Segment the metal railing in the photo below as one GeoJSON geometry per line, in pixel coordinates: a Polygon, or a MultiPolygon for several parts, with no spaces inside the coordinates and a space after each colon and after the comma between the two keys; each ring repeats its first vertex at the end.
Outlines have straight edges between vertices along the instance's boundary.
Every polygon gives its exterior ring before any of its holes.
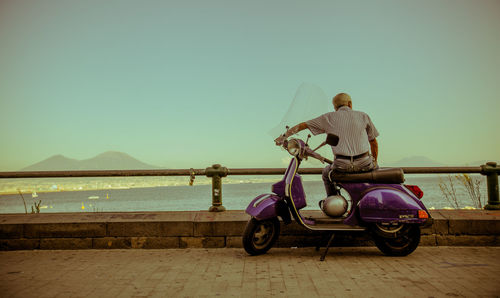
{"type": "MultiPolygon", "coordinates": [[[[73,177],[119,177],[142,176],[190,176],[192,184],[196,176],[206,176],[212,178],[212,205],[208,210],[215,212],[224,211],[225,207],[222,204],[222,178],[231,175],[281,175],[285,173],[286,168],[243,168],[229,169],[218,164],[216,164],[204,169],[170,169],[148,170],[97,170],[75,171],[32,171],[10,172],[0,172],[0,179],[9,178],[50,178],[73,177]]],[[[489,162],[484,165],[468,167],[401,167],[405,174],[443,174],[464,173],[481,174],[485,176],[487,181],[488,203],[484,208],[488,210],[500,210],[500,205],[498,179],[500,168],[495,162],[489,162]]],[[[322,174],[322,168],[300,168],[298,174],[322,174]]]]}

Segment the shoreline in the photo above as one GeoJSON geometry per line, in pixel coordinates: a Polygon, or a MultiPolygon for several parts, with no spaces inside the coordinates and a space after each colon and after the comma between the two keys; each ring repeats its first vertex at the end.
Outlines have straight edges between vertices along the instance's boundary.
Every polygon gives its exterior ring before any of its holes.
{"type": "MultiPolygon", "coordinates": [[[[118,187],[100,188],[78,189],[73,189],[51,190],[46,190],[36,191],[37,194],[55,193],[70,192],[98,191],[113,190],[141,189],[151,188],[166,187],[182,187],[191,186],[189,187],[204,186],[211,185],[211,181],[204,181],[201,183],[195,183],[194,185],[184,184],[155,185],[145,186],[128,186],[118,187]]],[[[239,184],[253,184],[274,183],[276,180],[268,181],[255,181],[257,182],[247,181],[243,182],[239,181],[232,181],[224,181],[224,184],[232,184],[230,185],[239,184]]],[[[0,196],[7,195],[19,195],[19,192],[4,192],[0,191],[0,196]]],[[[31,190],[21,190],[22,195],[30,195],[34,192],[31,190]]]]}

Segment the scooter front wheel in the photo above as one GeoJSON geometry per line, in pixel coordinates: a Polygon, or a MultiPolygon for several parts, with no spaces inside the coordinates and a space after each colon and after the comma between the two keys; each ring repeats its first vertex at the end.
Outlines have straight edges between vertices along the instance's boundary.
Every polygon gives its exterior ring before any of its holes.
{"type": "Polygon", "coordinates": [[[279,235],[280,229],[280,225],[279,220],[275,218],[263,220],[259,220],[252,218],[247,224],[243,236],[243,246],[246,252],[252,255],[257,255],[266,253],[275,243],[279,235]]]}
{"type": "Polygon", "coordinates": [[[402,224],[402,227],[397,230],[392,237],[382,236],[382,232],[375,229],[381,229],[376,225],[372,227],[372,236],[376,245],[383,254],[390,256],[404,256],[408,255],[414,251],[418,247],[420,240],[421,232],[419,226],[414,224],[402,224]]]}

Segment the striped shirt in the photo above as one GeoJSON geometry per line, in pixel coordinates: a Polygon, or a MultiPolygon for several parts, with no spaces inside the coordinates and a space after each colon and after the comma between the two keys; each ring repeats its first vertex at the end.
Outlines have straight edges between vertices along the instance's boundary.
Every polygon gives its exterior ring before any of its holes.
{"type": "Polygon", "coordinates": [[[323,133],[329,133],[339,136],[339,142],[336,146],[332,146],[332,150],[335,155],[353,156],[369,152],[370,148],[369,142],[376,138],[379,134],[372,122],[370,118],[366,113],[359,111],[355,111],[344,105],[336,111],[327,113],[306,122],[310,131],[315,135],[323,133]]]}

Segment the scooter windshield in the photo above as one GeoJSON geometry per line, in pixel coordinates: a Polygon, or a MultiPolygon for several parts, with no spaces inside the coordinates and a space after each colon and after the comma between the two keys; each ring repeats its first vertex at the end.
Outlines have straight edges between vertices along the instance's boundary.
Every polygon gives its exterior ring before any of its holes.
{"type": "Polygon", "coordinates": [[[285,132],[286,125],[291,127],[302,122],[304,122],[317,117],[333,109],[329,102],[328,98],[321,88],[311,83],[302,83],[297,90],[295,95],[286,113],[279,124],[268,132],[274,138],[285,132]]]}

